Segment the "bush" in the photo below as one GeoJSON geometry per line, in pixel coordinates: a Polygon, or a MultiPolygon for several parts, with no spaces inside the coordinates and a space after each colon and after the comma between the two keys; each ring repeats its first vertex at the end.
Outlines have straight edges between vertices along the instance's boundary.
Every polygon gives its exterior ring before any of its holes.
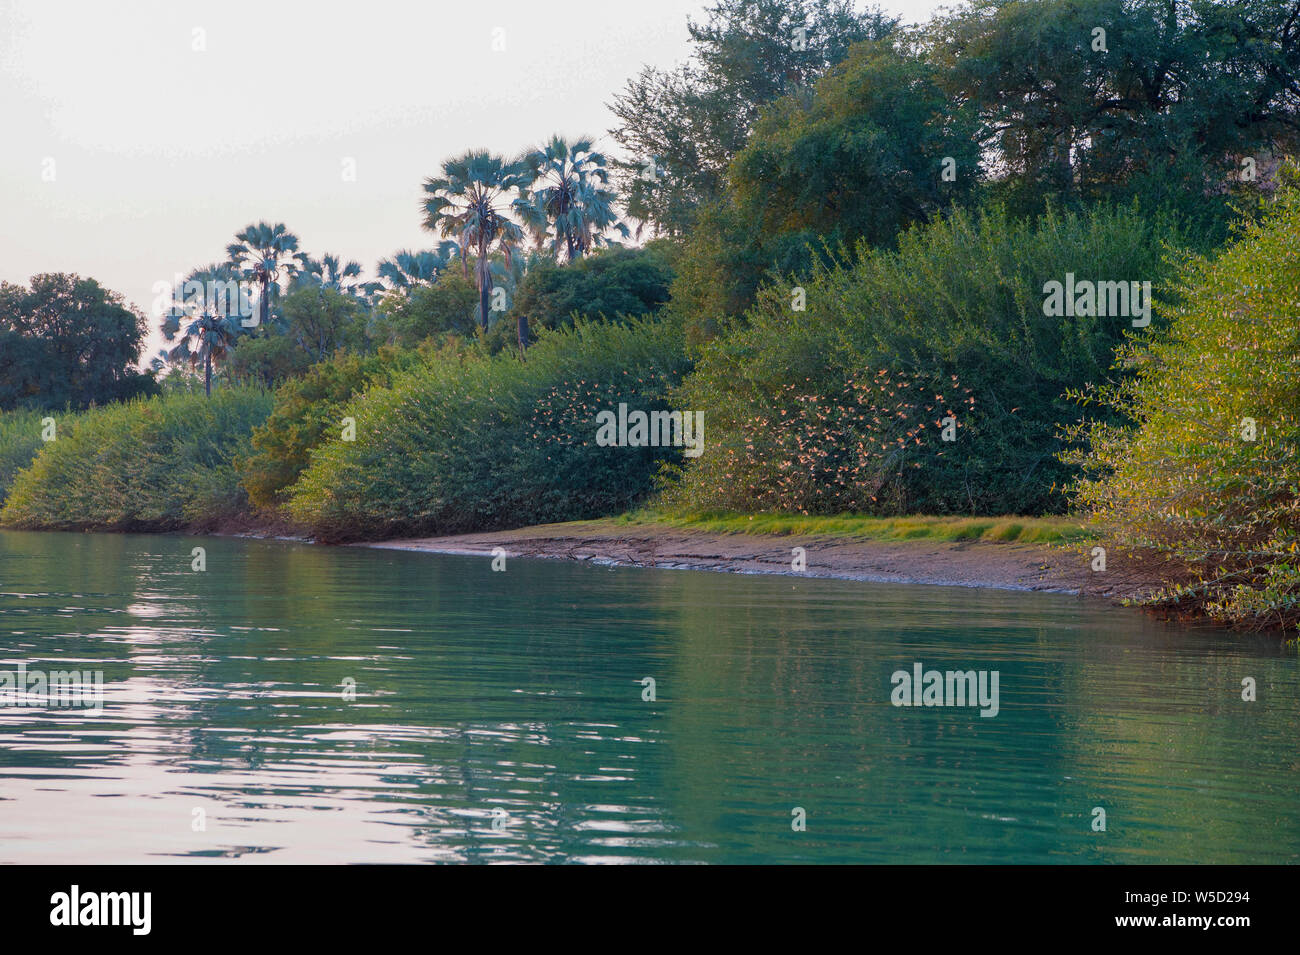
{"type": "Polygon", "coordinates": [[[666,408],[667,393],[687,369],[678,325],[637,319],[625,325],[580,322],[572,328],[545,333],[521,361],[511,356],[433,361],[397,378],[391,387],[372,389],[347,404],[345,414],[356,418],[356,441],[345,442],[333,437],[312,455],[311,463],[290,493],[289,513],[328,540],[401,534],[461,532],[592,517],[627,508],[650,492],[656,463],[676,455],[671,449],[599,447],[595,442],[597,410],[616,409],[620,400],[647,411],[666,408]]]}
{"type": "Polygon", "coordinates": [[[272,395],[258,390],[229,388],[215,392],[209,400],[202,395],[179,394],[112,405],[71,416],[57,416],[57,439],[47,444],[29,468],[17,475],[0,517],[0,523],[14,527],[64,529],[166,530],[211,528],[244,512],[247,502],[233,465],[235,457],[247,451],[251,430],[271,412],[272,395]]]}
{"type": "Polygon", "coordinates": [[[221,364],[222,375],[231,383],[258,385],[270,389],[303,373],[311,366],[343,351],[361,352],[371,350],[367,329],[369,314],[365,304],[353,296],[328,288],[308,285],[296,288],[280,300],[274,320],[238,337],[228,356],[221,364]]]}
{"type": "Polygon", "coordinates": [[[745,323],[734,322],[726,335],[703,346],[677,401],[685,407],[704,409],[711,429],[708,449],[666,493],[666,503],[696,510],[789,510],[822,514],[851,509],[877,513],[1031,514],[1062,511],[1067,501],[1053,490],[1074,473],[1053,456],[1063,448],[1057,427],[1081,416],[1065,390],[1105,378],[1114,350],[1130,326],[1129,318],[1045,317],[1043,284],[1073,271],[1082,280],[1159,280],[1166,272],[1160,245],[1192,239],[1167,218],[1147,216],[1136,209],[1102,208],[1087,216],[1052,214],[1036,222],[1015,221],[996,209],[976,216],[962,212],[904,233],[896,251],[875,251],[860,243],[855,261],[816,267],[804,278],[764,289],[745,323]],[[941,441],[942,418],[956,418],[955,442],[941,441]],[[806,292],[806,311],[792,311],[795,284],[806,292]],[[896,387],[862,392],[879,379],[896,387]]]}
{"type": "Polygon", "coordinates": [[[43,443],[41,439],[41,421],[46,413],[36,412],[0,412],[0,506],[4,503],[10,488],[18,472],[29,465],[39,453],[43,443]]]}
{"type": "Polygon", "coordinates": [[[1136,373],[1117,383],[1080,396],[1125,417],[1124,424],[1093,423],[1074,432],[1090,441],[1090,449],[1067,456],[1087,469],[1073,490],[1079,509],[1106,533],[1105,543],[1122,551],[1161,557],[1188,569],[1188,578],[1151,597],[1153,604],[1205,613],[1235,624],[1255,627],[1300,625],[1300,330],[1294,313],[1300,294],[1300,193],[1288,189],[1259,223],[1244,224],[1237,238],[1214,260],[1189,256],[1180,275],[1181,303],[1169,309],[1168,333],[1124,349],[1120,361],[1136,373]]]}
{"type": "Polygon", "coordinates": [[[688,342],[695,346],[718,335],[730,320],[752,307],[763,280],[773,273],[785,275],[806,273],[812,266],[815,254],[829,247],[810,229],[772,233],[766,232],[728,196],[699,208],[694,228],[682,243],[678,269],[671,285],[669,311],[683,321],[688,342]]]}
{"type": "Polygon", "coordinates": [[[472,338],[476,334],[479,297],[476,284],[457,267],[443,273],[434,285],[422,285],[409,289],[393,291],[384,296],[378,308],[372,334],[382,342],[392,345],[413,347],[430,338],[437,338],[451,333],[472,338]]]}
{"type": "MultiPolygon", "coordinates": [[[[311,357],[286,335],[269,333],[242,336],[223,362],[219,374],[226,381],[237,384],[255,385],[269,389],[304,373],[311,365],[311,357]]],[[[173,371],[168,378],[175,376],[173,371]]]]}
{"type": "Polygon", "coordinates": [[[512,312],[526,314],[533,332],[571,324],[574,314],[593,319],[654,314],[667,301],[672,272],[664,255],[652,246],[644,249],[612,249],[599,252],[562,266],[546,260],[529,270],[521,283],[512,312]]]}
{"type": "Polygon", "coordinates": [[[302,377],[289,381],[276,391],[274,409],[264,424],[254,430],[251,441],[253,452],[237,463],[242,482],[253,506],[270,507],[281,503],[284,490],[294,483],[308,464],[310,453],[323,439],[328,430],[342,430],[343,405],[356,394],[373,385],[390,384],[395,374],[421,362],[420,353],[384,347],[378,355],[364,356],[345,354],[311,367],[302,377]]]}

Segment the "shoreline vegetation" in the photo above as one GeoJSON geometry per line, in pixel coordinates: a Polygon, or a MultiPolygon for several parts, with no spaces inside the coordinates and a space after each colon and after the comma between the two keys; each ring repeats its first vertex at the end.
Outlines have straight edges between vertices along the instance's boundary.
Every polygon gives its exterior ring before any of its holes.
{"type": "Polygon", "coordinates": [[[332,253],[308,254],[283,222],[254,222],[235,232],[225,260],[197,267],[154,308],[170,348],[136,369],[148,318],[94,281],[54,272],[0,287],[0,527],[266,533],[274,527],[327,544],[509,540],[532,552],[777,568],[785,558],[741,554],[756,540],[809,541],[808,566],[921,580],[981,579],[1117,596],[1181,619],[1203,618],[1243,630],[1300,631],[1300,239],[1300,50],[1287,9],[1257,0],[1198,5],[1175,17],[1166,1],[980,0],[907,27],[878,10],[822,0],[717,0],[691,31],[694,58],[677,70],[643,69],[614,100],[610,155],[593,138],[556,135],[509,156],[474,148],[446,158],[413,188],[431,248],[394,252],[366,281],[361,264],[332,253]],[[1112,48],[1096,33],[1103,6],[1112,48]],[[617,441],[599,431],[617,416],[617,441]]]}

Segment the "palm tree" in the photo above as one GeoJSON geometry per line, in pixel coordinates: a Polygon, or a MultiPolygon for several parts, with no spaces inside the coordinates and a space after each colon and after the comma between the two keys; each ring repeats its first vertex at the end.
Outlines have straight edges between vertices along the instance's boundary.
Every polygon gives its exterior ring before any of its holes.
{"type": "Polygon", "coordinates": [[[531,200],[522,214],[539,247],[548,243],[552,255],[558,260],[562,251],[569,262],[587,254],[594,245],[609,244],[607,233],[612,230],[627,239],[629,228],[620,221],[614,209],[615,193],[608,186],[609,177],[604,156],[594,150],[592,139],[583,138],[571,144],[556,134],[543,148],[530,152],[525,160],[532,169],[534,180],[529,190],[531,200]]]}
{"type": "Polygon", "coordinates": [[[514,302],[519,288],[527,274],[545,257],[537,251],[530,251],[525,254],[516,254],[511,261],[504,261],[499,257],[490,262],[490,270],[493,288],[501,288],[506,292],[506,302],[514,302]]]}
{"type": "MultiPolygon", "coordinates": [[[[542,255],[535,250],[524,256],[517,255],[509,263],[495,259],[490,265],[494,285],[505,289],[507,302],[514,302],[519,287],[527,275],[542,259],[542,255]]],[[[521,358],[531,339],[526,315],[520,312],[516,314],[516,328],[521,358]]]]}
{"type": "Polygon", "coordinates": [[[377,267],[378,278],[387,282],[390,289],[407,289],[420,285],[433,285],[459,251],[458,243],[451,241],[440,242],[435,250],[424,250],[417,252],[402,249],[388,259],[381,260],[377,267]]]}
{"type": "Polygon", "coordinates": [[[331,290],[347,296],[359,298],[363,297],[369,289],[368,284],[361,281],[362,265],[352,260],[342,262],[338,256],[331,254],[325,254],[318,260],[304,253],[300,253],[295,257],[300,267],[293,280],[295,287],[306,287],[331,290]]]}
{"type": "Polygon", "coordinates": [[[509,161],[479,149],[443,162],[441,177],[426,179],[423,187],[428,196],[423,205],[425,212],[424,228],[438,234],[455,237],[460,246],[463,266],[467,277],[469,273],[469,255],[473,253],[480,301],[479,314],[481,325],[485,331],[488,324],[489,299],[492,287],[491,254],[499,250],[509,264],[515,246],[523,240],[523,229],[507,216],[510,209],[520,210],[527,204],[525,189],[533,176],[524,160],[509,161]]]}
{"type": "Polygon", "coordinates": [[[194,270],[187,276],[184,285],[174,293],[174,301],[162,324],[162,334],[168,342],[180,340],[165,356],[169,362],[188,362],[193,369],[203,364],[205,395],[210,396],[213,362],[225,359],[242,331],[238,310],[220,290],[237,289],[240,274],[230,264],[214,264],[194,270]],[[202,291],[195,288],[194,283],[198,283],[202,291]]]}
{"type": "Polygon", "coordinates": [[[297,269],[294,255],[298,248],[298,238],[287,230],[283,222],[272,225],[264,221],[248,226],[234,237],[237,241],[226,246],[230,264],[241,271],[245,277],[257,283],[260,291],[259,302],[260,322],[264,327],[269,319],[270,298],[279,293],[281,275],[292,278],[297,269]]]}

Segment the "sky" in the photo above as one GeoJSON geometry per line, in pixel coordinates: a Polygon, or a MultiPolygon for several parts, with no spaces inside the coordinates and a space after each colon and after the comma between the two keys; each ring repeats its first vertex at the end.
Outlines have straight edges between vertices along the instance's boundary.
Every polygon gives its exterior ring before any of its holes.
{"type": "MultiPolygon", "coordinates": [[[[370,277],[377,261],[401,248],[428,248],[436,239],[421,229],[421,184],[449,156],[477,146],[512,155],[554,134],[595,136],[601,148],[611,151],[609,102],[645,64],[668,69],[689,56],[687,18],[702,16],[706,0],[611,0],[584,14],[531,0],[482,0],[470,4],[428,0],[274,2],[237,0],[0,0],[0,280],[25,284],[37,272],[73,272],[96,278],[150,315],[154,284],[223,258],[235,232],[254,221],[284,222],[300,239],[300,249],[316,256],[329,252],[361,262],[370,277]]],[[[928,18],[938,0],[882,0],[879,6],[912,22],[928,18]]],[[[162,343],[155,329],[144,354],[152,355],[162,343]]]]}

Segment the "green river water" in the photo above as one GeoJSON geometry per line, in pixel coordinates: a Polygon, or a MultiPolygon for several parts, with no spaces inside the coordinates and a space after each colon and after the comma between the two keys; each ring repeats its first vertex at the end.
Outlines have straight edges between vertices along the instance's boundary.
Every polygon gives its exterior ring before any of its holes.
{"type": "Polygon", "coordinates": [[[66,863],[199,861],[298,862],[537,861],[549,862],[1292,863],[1300,859],[1300,662],[1278,639],[1162,623],[1130,610],[1059,595],[510,560],[504,572],[492,572],[490,559],[222,538],[0,532],[0,672],[102,671],[103,708],[0,705],[0,862],[66,863]],[[998,672],[998,715],[984,718],[976,706],[893,706],[891,674],[923,669],[998,672]],[[193,547],[206,548],[206,571],[192,570],[193,547]],[[1242,679],[1254,679],[1258,699],[1242,701],[1242,679]]]}

